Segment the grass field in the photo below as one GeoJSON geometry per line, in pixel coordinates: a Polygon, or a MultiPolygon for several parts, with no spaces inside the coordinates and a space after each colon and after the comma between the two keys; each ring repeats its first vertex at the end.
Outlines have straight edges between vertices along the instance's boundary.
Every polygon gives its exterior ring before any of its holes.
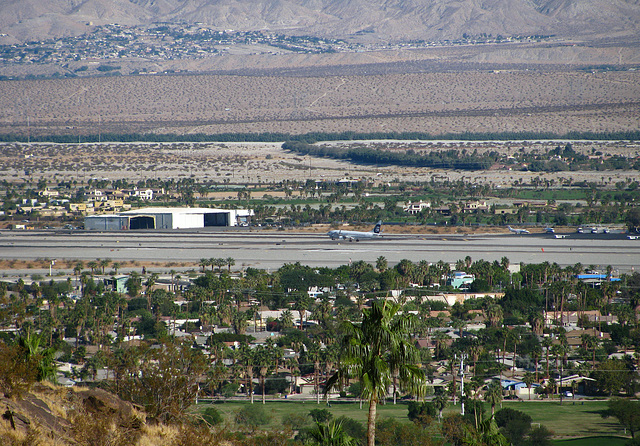
{"type": "MultiPolygon", "coordinates": [[[[603,419],[599,413],[608,406],[605,401],[566,402],[562,405],[556,401],[550,402],[504,402],[503,406],[522,411],[530,415],[534,426],[539,423],[553,431],[556,439],[564,439],[580,437],[607,436],[625,436],[624,429],[618,424],[614,418],[603,419]]],[[[283,418],[291,414],[307,415],[313,409],[327,409],[336,417],[345,416],[366,423],[368,407],[365,403],[361,409],[357,403],[350,403],[332,402],[329,408],[324,402],[319,405],[312,401],[301,402],[295,401],[280,401],[274,402],[268,401],[265,408],[271,417],[270,424],[264,428],[275,428],[282,425],[283,418]]],[[[389,417],[408,422],[406,404],[402,403],[395,404],[378,405],[378,418],[383,419],[389,417]]],[[[228,423],[233,423],[235,411],[249,402],[233,401],[214,405],[223,415],[228,423]]],[[[582,439],[597,442],[593,443],[560,443],[570,445],[615,444],[619,443],[599,443],[594,439],[582,439]]],[[[449,413],[458,413],[461,407],[450,405],[445,411],[445,415],[449,413]]],[[[199,404],[196,408],[199,412],[211,404],[199,404]]],[[[487,404],[485,412],[490,413],[490,409],[487,404]]],[[[261,404],[258,398],[254,404],[261,404]]]]}
{"type": "Polygon", "coordinates": [[[556,437],[577,437],[599,435],[624,435],[624,431],[614,418],[603,419],[599,413],[607,407],[607,403],[603,401],[595,401],[577,402],[565,401],[562,406],[557,400],[550,402],[533,402],[529,403],[519,402],[504,403],[502,407],[508,407],[522,411],[530,415],[533,423],[539,423],[554,431],[556,437]]]}
{"type": "Polygon", "coordinates": [[[611,436],[598,436],[596,437],[588,437],[575,439],[563,440],[557,440],[553,443],[559,446],[600,446],[604,445],[609,446],[622,446],[626,444],[629,439],[628,438],[611,436]]]}

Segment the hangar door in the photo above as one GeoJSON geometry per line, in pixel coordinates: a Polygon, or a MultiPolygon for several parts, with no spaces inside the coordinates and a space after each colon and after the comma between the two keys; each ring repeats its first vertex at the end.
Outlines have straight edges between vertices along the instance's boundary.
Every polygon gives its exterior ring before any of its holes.
{"type": "Polygon", "coordinates": [[[204,227],[211,226],[230,226],[229,221],[229,212],[221,212],[219,213],[206,213],[204,216],[204,227]]]}
{"type": "Polygon", "coordinates": [[[145,229],[155,229],[155,217],[151,216],[144,216],[134,216],[130,218],[130,230],[145,229]]]}

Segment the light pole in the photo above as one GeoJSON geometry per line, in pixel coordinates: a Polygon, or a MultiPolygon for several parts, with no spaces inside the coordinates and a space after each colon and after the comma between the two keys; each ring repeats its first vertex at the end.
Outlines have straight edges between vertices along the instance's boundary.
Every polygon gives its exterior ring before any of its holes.
{"type": "Polygon", "coordinates": [[[49,277],[52,277],[52,267],[55,263],[55,259],[54,259],[50,261],[50,265],[49,269],[50,269],[49,273],[49,277]]]}

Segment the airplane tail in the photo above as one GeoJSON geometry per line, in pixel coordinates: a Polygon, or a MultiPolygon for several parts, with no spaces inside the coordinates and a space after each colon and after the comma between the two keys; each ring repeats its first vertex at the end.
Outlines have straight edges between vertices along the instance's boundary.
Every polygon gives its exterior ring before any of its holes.
{"type": "Polygon", "coordinates": [[[382,221],[378,221],[372,231],[375,234],[380,234],[381,231],[382,221]]]}

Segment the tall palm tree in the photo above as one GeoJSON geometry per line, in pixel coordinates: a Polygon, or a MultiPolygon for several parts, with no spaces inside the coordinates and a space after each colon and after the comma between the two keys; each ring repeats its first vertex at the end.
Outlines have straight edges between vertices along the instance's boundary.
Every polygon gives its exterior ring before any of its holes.
{"type": "Polygon", "coordinates": [[[443,416],[442,414],[443,410],[447,407],[448,403],[448,399],[446,395],[443,393],[438,393],[433,400],[433,404],[434,406],[438,412],[438,418],[441,422],[443,416]]]}
{"type": "Polygon", "coordinates": [[[225,264],[227,265],[229,274],[231,271],[231,267],[235,265],[235,259],[231,257],[227,257],[225,260],[225,264]]]}
{"type": "Polygon", "coordinates": [[[499,380],[494,380],[487,386],[487,390],[485,394],[485,401],[489,402],[491,406],[491,411],[492,417],[495,413],[495,409],[496,405],[502,402],[503,395],[502,390],[503,392],[502,386],[499,380]]]}
{"type": "Polygon", "coordinates": [[[242,344],[240,348],[240,362],[244,368],[244,374],[243,374],[246,379],[246,384],[245,388],[250,398],[251,404],[255,403],[254,402],[253,383],[253,371],[255,359],[255,352],[246,344],[242,344]]]}
{"type": "Polygon", "coordinates": [[[112,262],[111,259],[98,259],[99,265],[100,269],[101,268],[103,276],[105,273],[105,268],[109,266],[112,262]]]}
{"type": "Polygon", "coordinates": [[[82,262],[80,261],[74,266],[73,271],[74,272],[76,279],[76,287],[78,287],[78,277],[82,271],[84,266],[82,262]]]}
{"type": "Polygon", "coordinates": [[[362,388],[360,396],[369,400],[367,436],[367,446],[375,446],[375,425],[378,401],[384,399],[393,380],[393,371],[396,370],[401,388],[412,392],[417,395],[424,392],[425,374],[416,364],[419,362],[419,354],[410,337],[415,323],[411,314],[398,315],[400,305],[386,301],[374,301],[372,308],[364,309],[362,323],[347,322],[344,327],[345,334],[342,340],[342,348],[343,358],[338,370],[327,382],[326,392],[345,378],[355,378],[359,380],[362,388]]]}
{"type": "Polygon", "coordinates": [[[545,337],[542,341],[542,346],[545,347],[546,361],[546,378],[549,378],[549,357],[550,349],[553,344],[553,340],[549,337],[545,337]]]}
{"type": "Polygon", "coordinates": [[[523,383],[524,381],[527,386],[529,395],[529,401],[531,398],[531,387],[532,385],[535,381],[535,377],[533,373],[529,372],[525,372],[524,376],[523,377],[523,383]]]}
{"type": "Polygon", "coordinates": [[[91,274],[92,276],[95,272],[99,265],[97,261],[89,261],[87,264],[87,265],[91,270],[91,274]]]}
{"type": "Polygon", "coordinates": [[[497,304],[491,304],[485,309],[486,325],[489,327],[499,327],[502,325],[503,315],[503,311],[501,306],[497,304]]]}
{"type": "Polygon", "coordinates": [[[290,310],[286,309],[281,313],[280,317],[280,321],[281,325],[284,329],[293,327],[293,315],[290,310]]]}
{"type": "Polygon", "coordinates": [[[388,267],[388,263],[387,259],[383,256],[379,256],[376,260],[376,268],[379,272],[383,273],[388,267]]]}

